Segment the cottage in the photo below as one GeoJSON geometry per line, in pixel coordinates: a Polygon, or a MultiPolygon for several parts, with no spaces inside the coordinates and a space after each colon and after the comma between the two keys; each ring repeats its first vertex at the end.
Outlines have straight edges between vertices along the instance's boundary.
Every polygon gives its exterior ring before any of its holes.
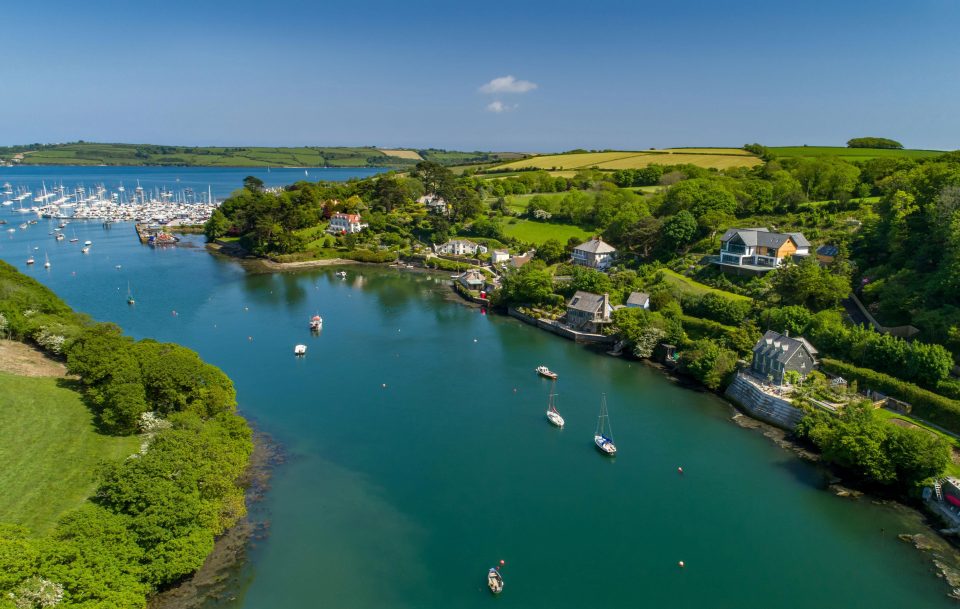
{"type": "Polygon", "coordinates": [[[483,291],[486,281],[485,275],[479,269],[469,269],[458,277],[457,280],[464,288],[474,291],[483,291]]]}
{"type": "Polygon", "coordinates": [[[511,256],[509,261],[510,265],[514,268],[519,268],[528,263],[534,258],[535,252],[532,250],[520,255],[511,256]]]}
{"type": "Polygon", "coordinates": [[[632,292],[629,296],[626,302],[626,307],[631,308],[638,308],[649,309],[650,305],[650,298],[649,294],[641,292],[632,292]]]}
{"type": "Polygon", "coordinates": [[[598,332],[602,324],[610,323],[613,308],[610,304],[608,294],[600,295],[581,291],[577,291],[567,305],[566,324],[574,329],[587,332],[598,332]]]}
{"type": "Polygon", "coordinates": [[[441,197],[435,194],[427,194],[417,199],[417,202],[427,207],[429,211],[442,214],[445,214],[447,210],[447,202],[441,197]]]}
{"type": "Polygon", "coordinates": [[[723,268],[739,267],[758,272],[765,272],[775,269],[791,256],[800,257],[809,255],[810,242],[800,233],[774,233],[765,228],[751,228],[743,229],[731,228],[721,238],[720,256],[715,262],[723,268]]]}
{"type": "Polygon", "coordinates": [[[448,241],[441,245],[435,245],[434,248],[435,253],[440,254],[459,256],[474,256],[478,254],[487,252],[487,247],[478,244],[468,240],[463,240],[458,239],[448,241]]]}
{"type": "Polygon", "coordinates": [[[509,262],[511,256],[509,251],[504,249],[494,249],[491,254],[491,264],[498,264],[505,263],[509,262]]]}
{"type": "Polygon", "coordinates": [[[336,234],[351,234],[358,233],[369,225],[365,223],[362,223],[360,214],[354,214],[336,213],[331,216],[327,231],[336,234]]]}
{"type": "Polygon", "coordinates": [[[776,384],[783,384],[783,376],[786,371],[796,371],[803,377],[813,370],[816,364],[816,349],[804,338],[791,338],[773,331],[767,331],[754,347],[751,371],[756,375],[765,379],[771,376],[776,384]]]}
{"type": "Polygon", "coordinates": [[[605,270],[611,266],[617,250],[597,237],[592,239],[574,248],[572,255],[572,260],[574,264],[585,266],[600,270],[605,270]]]}
{"type": "Polygon", "coordinates": [[[831,264],[839,253],[839,248],[835,245],[821,245],[816,251],[817,260],[823,265],[831,264]]]}

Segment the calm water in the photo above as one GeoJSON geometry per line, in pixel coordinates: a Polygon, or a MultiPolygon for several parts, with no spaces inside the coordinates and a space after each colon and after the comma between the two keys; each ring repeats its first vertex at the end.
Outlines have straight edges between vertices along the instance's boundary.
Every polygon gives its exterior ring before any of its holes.
{"type": "MultiPolygon", "coordinates": [[[[244,177],[252,175],[264,181],[267,186],[281,186],[301,180],[320,181],[343,181],[351,177],[366,177],[384,171],[376,168],[269,168],[250,167],[243,168],[161,167],[124,167],[56,166],[23,166],[19,167],[0,167],[0,184],[11,183],[16,194],[18,187],[23,186],[38,196],[43,185],[50,191],[61,184],[71,193],[78,185],[85,186],[89,195],[93,186],[101,184],[113,193],[123,184],[129,197],[139,181],[145,190],[165,189],[180,191],[190,188],[195,192],[206,194],[209,186],[215,200],[224,199],[233,191],[241,187],[244,177]]],[[[32,197],[24,202],[25,207],[33,206],[32,197]]]]}
{"type": "Polygon", "coordinates": [[[865,501],[853,502],[822,491],[820,474],[756,433],[736,428],[722,399],[677,387],[645,366],[591,353],[569,342],[502,317],[488,316],[451,299],[442,277],[355,266],[344,281],[327,269],[280,275],[248,274],[237,263],[207,255],[196,238],[177,248],[153,250],[138,243],[131,225],[73,224],[80,239],[95,242],[85,257],[76,245],[53,242],[45,222],[0,239],[0,256],[51,287],[77,309],[119,324],[131,335],[183,343],[226,371],[236,382],[241,411],[285,445],[291,460],[276,471],[271,492],[259,508],[269,513],[270,536],[256,546],[231,599],[216,606],[235,608],[347,608],[592,607],[763,608],[856,607],[953,607],[926,559],[894,536],[910,527],[898,513],[865,501]],[[610,461],[591,446],[601,392],[606,392],[619,456],[610,461]],[[563,431],[549,426],[544,417],[549,385],[532,371],[541,362],[559,372],[559,408],[568,423],[563,431]],[[48,271],[22,264],[29,242],[44,243],[54,266],[48,271]],[[504,558],[505,593],[493,599],[485,587],[485,570],[504,558]],[[322,335],[310,337],[306,320],[317,311],[325,317],[322,335]],[[292,357],[294,343],[310,346],[304,360],[292,357]],[[137,299],[133,308],[124,303],[129,281],[137,299]]]}

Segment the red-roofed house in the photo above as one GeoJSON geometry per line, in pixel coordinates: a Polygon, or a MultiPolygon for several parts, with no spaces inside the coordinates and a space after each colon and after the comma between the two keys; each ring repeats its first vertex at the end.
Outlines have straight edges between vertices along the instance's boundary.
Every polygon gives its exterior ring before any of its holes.
{"type": "Polygon", "coordinates": [[[334,213],[331,217],[327,231],[336,234],[351,234],[360,232],[364,228],[369,225],[361,222],[361,216],[357,214],[334,213]]]}

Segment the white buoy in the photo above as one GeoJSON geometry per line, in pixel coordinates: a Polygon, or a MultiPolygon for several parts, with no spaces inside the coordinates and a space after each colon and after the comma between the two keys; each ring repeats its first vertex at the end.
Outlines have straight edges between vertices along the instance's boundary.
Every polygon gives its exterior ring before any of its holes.
{"type": "Polygon", "coordinates": [[[678,566],[681,568],[684,568],[685,566],[684,560],[683,562],[682,560],[678,562],[678,566]]]}

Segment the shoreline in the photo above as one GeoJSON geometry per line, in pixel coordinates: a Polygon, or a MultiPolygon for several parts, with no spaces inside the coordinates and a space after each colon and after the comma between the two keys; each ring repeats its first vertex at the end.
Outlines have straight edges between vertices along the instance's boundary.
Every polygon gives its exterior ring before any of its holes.
{"type": "Polygon", "coordinates": [[[210,601],[233,600],[224,596],[236,589],[244,576],[243,568],[247,563],[248,554],[255,546],[255,542],[265,538],[269,533],[269,520],[258,508],[270,486],[270,482],[274,469],[286,462],[286,455],[279,443],[267,434],[254,428],[254,449],[243,477],[245,501],[247,512],[242,519],[216,539],[213,550],[206,558],[203,565],[193,574],[174,586],[159,592],[149,599],[146,609],[198,609],[210,601]]]}

